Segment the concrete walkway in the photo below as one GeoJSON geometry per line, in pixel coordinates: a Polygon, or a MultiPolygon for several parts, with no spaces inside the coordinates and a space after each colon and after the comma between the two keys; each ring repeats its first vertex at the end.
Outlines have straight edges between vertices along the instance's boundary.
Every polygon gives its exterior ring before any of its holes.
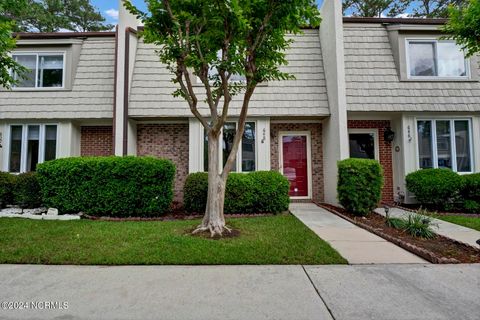
{"type": "Polygon", "coordinates": [[[427,261],[363,229],[312,203],[292,203],[290,207],[290,211],[321,238],[326,241],[344,257],[350,264],[403,263],[428,263],[427,261]]]}
{"type": "Polygon", "coordinates": [[[228,320],[238,319],[265,320],[269,319],[284,320],[352,320],[367,319],[392,320],[423,319],[428,320],[477,319],[480,308],[480,265],[404,265],[319,266],[120,266],[116,267],[84,266],[0,265],[0,301],[29,303],[60,302],[64,308],[52,308],[13,310],[5,309],[3,302],[0,311],[0,319],[131,319],[228,320]]]}
{"type": "MultiPolygon", "coordinates": [[[[438,228],[434,227],[433,229],[436,233],[450,238],[461,242],[469,244],[477,248],[480,248],[480,245],[475,241],[480,240],[480,231],[465,227],[455,224],[438,219],[433,219],[433,222],[438,225],[438,228]]],[[[412,212],[397,208],[390,208],[389,214],[393,217],[405,217],[412,212]]],[[[382,208],[378,208],[374,211],[384,216],[385,216],[385,210],[382,208]]]]}

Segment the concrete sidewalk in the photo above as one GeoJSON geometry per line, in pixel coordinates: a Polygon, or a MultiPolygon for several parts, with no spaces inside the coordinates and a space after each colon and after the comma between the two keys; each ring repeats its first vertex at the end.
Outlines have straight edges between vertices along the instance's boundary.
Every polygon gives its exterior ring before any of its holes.
{"type": "Polygon", "coordinates": [[[40,302],[45,301],[68,302],[68,309],[18,310],[5,310],[0,307],[0,319],[136,319],[223,320],[227,319],[328,320],[390,319],[395,320],[420,319],[449,320],[453,319],[476,320],[480,309],[480,265],[402,265],[320,266],[116,266],[112,267],[84,266],[0,265],[0,301],[40,302]]]}
{"type": "MultiPolygon", "coordinates": [[[[438,219],[433,219],[433,223],[437,224],[438,228],[432,228],[436,233],[444,236],[461,242],[466,243],[472,246],[480,249],[480,245],[475,241],[480,240],[480,231],[465,227],[455,224],[438,219]]],[[[404,217],[413,212],[404,210],[400,208],[392,207],[389,212],[389,215],[393,217],[404,217]]],[[[384,216],[385,216],[385,210],[382,208],[378,208],[374,211],[384,216]]]]}
{"type": "Polygon", "coordinates": [[[312,203],[292,203],[290,207],[290,211],[321,238],[326,241],[344,257],[351,264],[400,263],[428,263],[427,261],[363,229],[312,203]]]}

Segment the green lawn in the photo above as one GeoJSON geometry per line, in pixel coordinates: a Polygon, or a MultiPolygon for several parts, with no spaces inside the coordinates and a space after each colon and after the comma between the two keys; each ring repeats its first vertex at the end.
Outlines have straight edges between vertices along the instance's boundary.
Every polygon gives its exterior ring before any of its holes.
{"type": "Polygon", "coordinates": [[[446,221],[460,225],[480,231],[480,218],[476,217],[453,216],[439,216],[436,218],[446,221]]]}
{"type": "Polygon", "coordinates": [[[23,219],[0,218],[0,263],[65,264],[88,264],[111,265],[142,264],[260,264],[346,264],[345,260],[325,242],[319,238],[292,215],[277,215],[279,216],[230,219],[227,224],[242,231],[240,237],[215,240],[190,235],[185,231],[198,225],[199,221],[114,222],[84,220],[72,221],[39,221],[23,219]]]}

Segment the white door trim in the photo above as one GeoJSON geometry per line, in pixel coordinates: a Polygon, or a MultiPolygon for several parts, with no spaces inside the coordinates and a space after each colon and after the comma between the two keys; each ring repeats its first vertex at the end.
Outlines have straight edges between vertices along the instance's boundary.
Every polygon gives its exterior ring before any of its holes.
{"type": "Polygon", "coordinates": [[[299,197],[292,196],[289,198],[294,199],[312,199],[312,168],[311,145],[311,131],[279,131],[279,142],[278,140],[279,147],[279,168],[282,175],[284,174],[283,169],[283,136],[306,136],[307,141],[307,172],[308,192],[308,196],[297,196],[299,197]]]}

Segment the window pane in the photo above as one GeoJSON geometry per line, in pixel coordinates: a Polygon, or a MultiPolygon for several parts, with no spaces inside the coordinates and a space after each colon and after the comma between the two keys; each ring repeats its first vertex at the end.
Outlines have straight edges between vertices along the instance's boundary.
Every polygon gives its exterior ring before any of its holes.
{"type": "MultiPolygon", "coordinates": [[[[228,123],[226,123],[223,128],[223,165],[225,165],[228,157],[232,149],[233,145],[233,141],[235,136],[236,130],[236,123],[232,122],[228,123]]],[[[232,171],[236,171],[236,164],[235,161],[232,167],[232,171]]]]}
{"type": "Polygon", "coordinates": [[[11,126],[10,152],[9,171],[12,172],[20,172],[21,157],[22,145],[22,126],[11,126]]]}
{"type": "Polygon", "coordinates": [[[13,55],[14,60],[21,65],[28,69],[21,77],[15,74],[14,79],[20,81],[14,87],[35,87],[36,64],[36,59],[37,59],[36,55],[13,55]]]}
{"type": "Polygon", "coordinates": [[[436,68],[434,42],[409,42],[409,52],[410,74],[412,76],[437,76],[436,68]]]}
{"type": "MultiPolygon", "coordinates": [[[[218,76],[218,71],[216,66],[210,66],[209,71],[208,69],[208,74],[210,81],[214,82],[216,80],[221,80],[218,76]]],[[[230,83],[239,82],[245,82],[247,78],[243,75],[236,74],[232,74],[230,77],[229,81],[230,83]]],[[[217,53],[217,57],[220,62],[222,55],[222,54],[221,50],[220,49],[217,53]]]]}
{"type": "Polygon", "coordinates": [[[56,157],[57,135],[57,126],[55,125],[46,125],[45,128],[45,150],[44,159],[45,161],[54,160],[56,157]]]}
{"type": "Polygon", "coordinates": [[[433,159],[432,136],[432,121],[418,121],[417,125],[418,137],[419,160],[419,164],[420,168],[433,168],[433,159]]]}
{"type": "Polygon", "coordinates": [[[438,54],[438,72],[439,76],[446,77],[455,77],[466,76],[466,68],[464,54],[462,50],[453,42],[439,42],[437,46],[438,54]]]}
{"type": "Polygon", "coordinates": [[[455,140],[456,148],[457,172],[472,172],[471,162],[470,145],[470,141],[469,122],[465,120],[466,121],[455,121],[455,140]]]}
{"type": "Polygon", "coordinates": [[[256,136],[255,127],[255,122],[246,122],[244,132],[242,139],[242,171],[245,172],[255,171],[256,169],[255,143],[256,136]]]}
{"type": "Polygon", "coordinates": [[[28,125],[27,144],[27,164],[26,171],[35,171],[39,160],[39,133],[40,129],[38,125],[28,125]]]}
{"type": "Polygon", "coordinates": [[[356,158],[375,159],[375,147],[374,134],[372,133],[360,134],[349,134],[350,158],[356,158]]]}
{"type": "Polygon", "coordinates": [[[438,120],[436,122],[437,148],[438,160],[438,168],[452,168],[452,153],[451,138],[451,134],[450,121],[438,120]]]}
{"type": "Polygon", "coordinates": [[[62,87],[63,83],[63,55],[56,56],[39,56],[39,72],[38,74],[39,78],[38,87],[62,87]]]}

